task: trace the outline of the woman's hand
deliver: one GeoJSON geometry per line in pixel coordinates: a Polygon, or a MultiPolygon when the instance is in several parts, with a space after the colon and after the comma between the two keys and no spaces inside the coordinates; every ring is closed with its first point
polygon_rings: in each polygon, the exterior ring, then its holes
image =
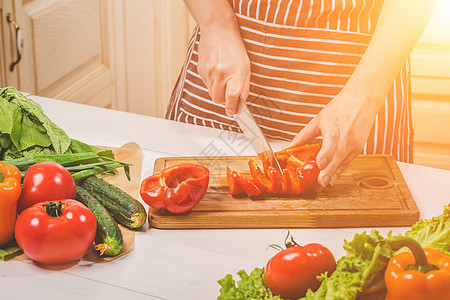
{"type": "Polygon", "coordinates": [[[250,67],[250,63],[242,38],[241,38],[237,24],[232,26],[228,24],[221,26],[211,26],[201,32],[201,36],[198,53],[199,56],[197,70],[207,88],[213,102],[220,104],[225,104],[225,108],[227,116],[233,116],[236,112],[239,95],[246,99],[249,93],[250,67]]]}
{"type": "Polygon", "coordinates": [[[362,93],[351,90],[347,90],[344,88],[328,105],[324,107],[320,113],[308,123],[306,127],[297,134],[288,147],[306,144],[318,136],[323,136],[322,147],[317,157],[317,164],[321,170],[318,178],[319,184],[325,187],[329,184],[334,185],[338,177],[346,167],[355,157],[361,153],[370,133],[375,116],[380,106],[369,99],[362,93]]]}

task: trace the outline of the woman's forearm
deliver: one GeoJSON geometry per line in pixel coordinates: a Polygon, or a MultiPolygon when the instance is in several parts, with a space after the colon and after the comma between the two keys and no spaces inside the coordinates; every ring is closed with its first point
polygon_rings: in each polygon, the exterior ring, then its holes
{"type": "Polygon", "coordinates": [[[373,106],[376,111],[384,104],[384,100],[395,79],[417,41],[427,24],[432,13],[436,0],[385,0],[376,28],[371,41],[366,51],[357,67],[345,87],[359,92],[365,96],[373,106]]]}
{"type": "Polygon", "coordinates": [[[219,30],[226,28],[231,28],[238,31],[238,25],[234,13],[230,4],[228,0],[184,0],[185,3],[189,11],[199,26],[202,32],[207,31],[215,31],[219,30]]]}

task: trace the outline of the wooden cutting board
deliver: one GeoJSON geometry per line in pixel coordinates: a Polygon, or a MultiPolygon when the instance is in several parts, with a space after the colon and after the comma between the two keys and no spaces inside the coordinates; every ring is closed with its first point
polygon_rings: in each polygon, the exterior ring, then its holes
{"type": "Polygon", "coordinates": [[[206,195],[192,211],[182,214],[173,214],[163,210],[149,210],[149,218],[152,227],[170,229],[193,228],[291,228],[314,227],[370,227],[393,226],[409,226],[419,220],[420,213],[397,164],[391,155],[360,155],[352,161],[333,187],[328,187],[320,192],[311,192],[300,195],[262,195],[255,199],[251,199],[245,196],[237,198],[230,195],[226,178],[226,167],[239,171],[244,175],[250,175],[248,162],[252,157],[247,156],[225,157],[176,157],[160,158],[155,161],[154,173],[159,172],[165,168],[179,163],[194,163],[206,166],[210,171],[210,184],[206,195]]]}

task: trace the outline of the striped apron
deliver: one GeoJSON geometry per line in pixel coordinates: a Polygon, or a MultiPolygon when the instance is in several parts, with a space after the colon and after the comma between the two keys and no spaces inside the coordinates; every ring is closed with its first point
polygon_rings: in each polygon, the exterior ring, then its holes
{"type": "MultiPolygon", "coordinates": [[[[382,0],[230,0],[238,22],[251,64],[250,92],[247,101],[250,110],[267,137],[289,141],[341,91],[363,55],[370,41],[383,4],[382,0]]],[[[410,64],[408,58],[385,99],[385,105],[377,114],[369,137],[363,150],[363,154],[392,154],[397,161],[412,162],[412,140],[413,136],[410,99],[410,64]]],[[[197,72],[198,49],[201,33],[197,27],[191,38],[186,59],[169,104],[166,118],[188,123],[234,131],[241,131],[236,122],[225,114],[224,106],[212,102],[207,89],[197,72]]]]}

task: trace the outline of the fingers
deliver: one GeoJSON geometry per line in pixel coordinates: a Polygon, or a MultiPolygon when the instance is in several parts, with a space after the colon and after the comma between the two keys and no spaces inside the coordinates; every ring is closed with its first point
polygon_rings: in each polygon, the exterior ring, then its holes
{"type": "Polygon", "coordinates": [[[351,162],[357,155],[358,157],[359,151],[353,150],[347,155],[342,159],[343,155],[341,153],[334,157],[326,167],[320,171],[318,179],[319,183],[322,187],[326,187],[329,183],[332,187],[335,184],[338,178],[345,169],[351,162]]]}
{"type": "Polygon", "coordinates": [[[229,117],[235,114],[239,97],[241,94],[245,100],[249,93],[250,67],[250,61],[239,31],[225,30],[222,35],[212,34],[202,34],[198,49],[198,58],[197,71],[208,90],[209,95],[214,103],[222,105],[225,104],[225,112],[229,117]]]}
{"type": "Polygon", "coordinates": [[[241,77],[236,76],[229,79],[226,84],[225,97],[225,107],[226,113],[228,116],[232,116],[236,114],[239,96],[241,96],[244,84],[244,82],[241,77]]]}
{"type": "Polygon", "coordinates": [[[340,133],[339,127],[332,123],[327,122],[323,122],[322,127],[323,129],[321,130],[323,139],[322,142],[322,146],[317,156],[317,163],[319,168],[322,169],[326,168],[333,159],[343,159],[345,156],[345,149],[342,149],[342,146],[339,147],[340,143],[341,134],[340,133]]]}
{"type": "Polygon", "coordinates": [[[320,135],[320,129],[318,125],[318,119],[314,118],[297,134],[291,142],[286,148],[290,148],[292,147],[304,145],[320,135]]]}
{"type": "Polygon", "coordinates": [[[225,94],[226,86],[226,82],[223,80],[218,79],[220,78],[216,78],[212,83],[211,87],[208,87],[208,88],[212,101],[217,104],[224,104],[226,101],[225,94]]]}
{"type": "Polygon", "coordinates": [[[249,72],[246,76],[238,75],[229,75],[225,77],[227,74],[223,72],[211,73],[212,72],[201,73],[199,68],[198,70],[202,80],[208,89],[210,95],[213,102],[217,104],[225,104],[225,111],[228,116],[232,116],[236,113],[239,96],[241,96],[245,99],[247,99],[249,92],[249,72]]]}

